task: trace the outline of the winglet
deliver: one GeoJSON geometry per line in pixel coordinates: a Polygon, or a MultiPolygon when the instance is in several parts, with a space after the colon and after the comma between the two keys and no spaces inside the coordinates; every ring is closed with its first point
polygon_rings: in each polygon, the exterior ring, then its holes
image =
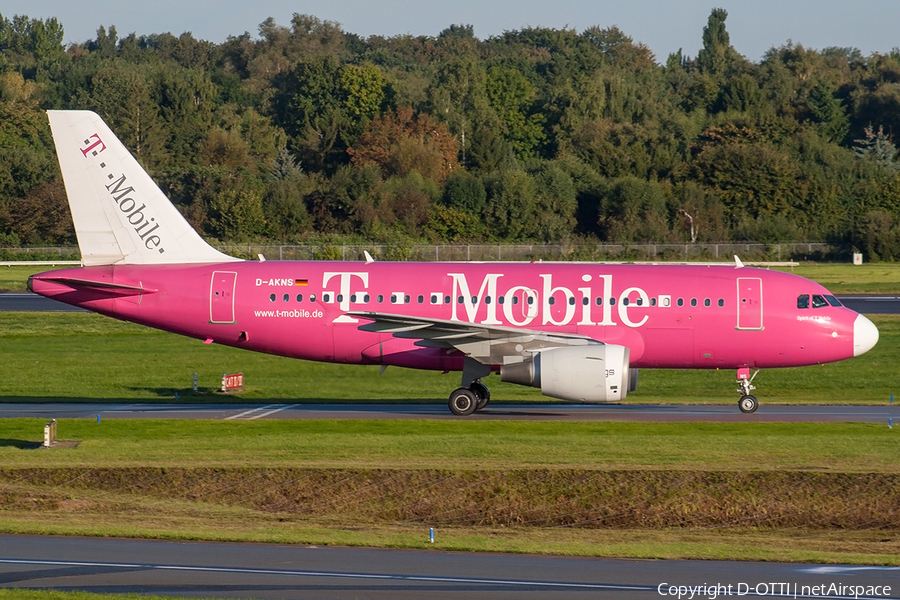
{"type": "Polygon", "coordinates": [[[736,268],[742,268],[745,266],[744,265],[737,255],[734,255],[735,265],[736,268]]]}
{"type": "Polygon", "coordinates": [[[369,253],[368,251],[364,251],[364,255],[366,260],[366,264],[372,264],[370,263],[376,262],[375,261],[369,253]]]}

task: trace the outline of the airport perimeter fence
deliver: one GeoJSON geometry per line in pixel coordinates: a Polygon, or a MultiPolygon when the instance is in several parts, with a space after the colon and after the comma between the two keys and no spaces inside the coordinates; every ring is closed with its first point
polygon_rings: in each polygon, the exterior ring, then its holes
{"type": "MultiPolygon", "coordinates": [[[[672,244],[668,243],[622,244],[597,243],[547,244],[329,244],[280,245],[274,244],[217,244],[216,248],[230,255],[255,260],[260,254],[268,260],[334,260],[357,261],[365,260],[366,251],[376,260],[395,261],[568,261],[602,262],[607,261],[714,261],[730,262],[735,254],[745,261],[851,261],[852,248],[832,244],[815,242],[793,242],[773,244],[745,242],[723,243],[672,244]]],[[[0,248],[0,261],[80,261],[80,252],[76,246],[37,248],[0,248]]]]}
{"type": "Polygon", "coordinates": [[[365,260],[366,251],[376,260],[397,261],[579,261],[592,262],[615,261],[712,261],[730,262],[736,254],[743,260],[760,261],[798,261],[813,260],[826,261],[851,260],[852,249],[825,243],[809,242],[793,242],[777,244],[750,243],[654,244],[466,244],[449,245],[409,244],[261,245],[226,245],[217,247],[225,253],[246,258],[256,258],[260,254],[268,260],[334,260],[357,261],[365,260]]]}

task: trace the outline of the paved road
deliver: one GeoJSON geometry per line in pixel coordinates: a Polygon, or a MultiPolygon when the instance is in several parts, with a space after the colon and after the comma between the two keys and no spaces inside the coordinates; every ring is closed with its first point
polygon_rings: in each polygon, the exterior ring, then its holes
{"type": "Polygon", "coordinates": [[[0,292],[0,312],[19,312],[23,311],[44,312],[87,312],[86,310],[40,296],[36,294],[25,292],[0,292]]]}
{"type": "MultiPolygon", "coordinates": [[[[749,415],[741,414],[736,405],[644,405],[638,404],[605,406],[556,403],[492,404],[482,411],[465,419],[472,420],[591,421],[693,422],[846,422],[888,423],[890,419],[900,427],[900,397],[893,405],[888,402],[877,406],[774,406],[762,404],[756,413],[749,415]]],[[[0,403],[0,418],[37,417],[49,419],[76,418],[161,418],[237,420],[276,419],[461,419],[452,415],[444,404],[177,404],[36,403],[0,403]]]]}
{"type": "Polygon", "coordinates": [[[857,296],[840,296],[839,299],[845,306],[859,313],[866,314],[896,314],[900,313],[900,296],[894,295],[861,295],[857,296]]]}
{"type": "MultiPolygon", "coordinates": [[[[79,311],[84,312],[84,310],[33,294],[25,292],[0,292],[0,311],[46,311],[50,312],[67,311],[79,311]]],[[[865,314],[900,314],[900,295],[859,295],[855,296],[838,296],[844,305],[858,312],[865,314]]]]}
{"type": "MultiPolygon", "coordinates": [[[[811,586],[862,586],[861,598],[900,598],[900,567],[856,566],[707,561],[618,560],[543,556],[382,549],[330,548],[232,543],[176,542],[68,537],[0,535],[0,587],[30,588],[225,598],[294,598],[340,600],[354,598],[418,599],[423,598],[511,599],[532,598],[659,598],[678,595],[673,586],[731,585],[731,596],[763,597],[780,594],[800,598],[825,597],[825,593],[814,594],[811,586]]],[[[854,593],[828,594],[828,598],[854,598],[854,593]]]]}

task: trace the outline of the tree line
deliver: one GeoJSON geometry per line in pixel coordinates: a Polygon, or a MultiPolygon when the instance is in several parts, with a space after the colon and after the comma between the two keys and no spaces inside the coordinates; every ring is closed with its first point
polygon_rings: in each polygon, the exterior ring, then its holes
{"type": "Polygon", "coordinates": [[[592,27],[582,31],[527,27],[480,41],[470,25],[452,25],[436,36],[362,37],[313,16],[295,14],[287,27],[268,18],[256,34],[235,35],[218,44],[170,33],[120,36],[114,26],[99,28],[95,39],[64,46],[62,24],[55,19],[0,18],[0,246],[71,244],[74,235],[44,109],[91,109],[102,116],[194,226],[208,238],[228,242],[301,243],[326,239],[356,241],[500,242],[598,240],[616,242],[828,241],[866,252],[869,260],[900,258],[900,166],[892,134],[900,129],[900,50],[863,56],[854,48],[809,49],[790,43],[770,49],[757,64],[740,55],[729,42],[724,9],[713,9],[703,30],[703,47],[694,58],[675,51],[663,62],[617,27],[592,27]]]}

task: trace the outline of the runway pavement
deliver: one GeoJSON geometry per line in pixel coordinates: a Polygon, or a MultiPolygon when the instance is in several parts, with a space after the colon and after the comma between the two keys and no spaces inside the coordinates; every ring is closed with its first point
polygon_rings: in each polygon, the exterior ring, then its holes
{"type": "Polygon", "coordinates": [[[240,420],[273,419],[438,419],[560,421],[726,422],[860,422],[888,424],[890,419],[900,425],[900,397],[897,402],[874,406],[799,405],[779,406],[762,404],[756,413],[747,415],[740,412],[735,404],[723,405],[584,405],[557,403],[523,403],[517,404],[493,403],[481,412],[463,418],[452,415],[444,403],[426,404],[150,404],[70,403],[0,403],[0,418],[35,417],[50,419],[74,418],[103,419],[130,418],[240,420]]]}
{"type": "Polygon", "coordinates": [[[417,599],[422,598],[512,599],[531,598],[637,598],[689,597],[688,585],[695,588],[693,598],[741,596],[752,597],[900,598],[900,567],[794,564],[715,561],[628,560],[414,550],[309,547],[267,544],[180,542],[68,537],[0,535],[0,587],[32,588],[103,593],[134,593],[196,597],[277,599],[288,598],[340,600],[355,598],[417,599]],[[833,586],[838,593],[821,593],[833,586]],[[713,596],[710,586],[721,586],[713,596]],[[705,585],[702,596],[696,588],[705,585]]]}

